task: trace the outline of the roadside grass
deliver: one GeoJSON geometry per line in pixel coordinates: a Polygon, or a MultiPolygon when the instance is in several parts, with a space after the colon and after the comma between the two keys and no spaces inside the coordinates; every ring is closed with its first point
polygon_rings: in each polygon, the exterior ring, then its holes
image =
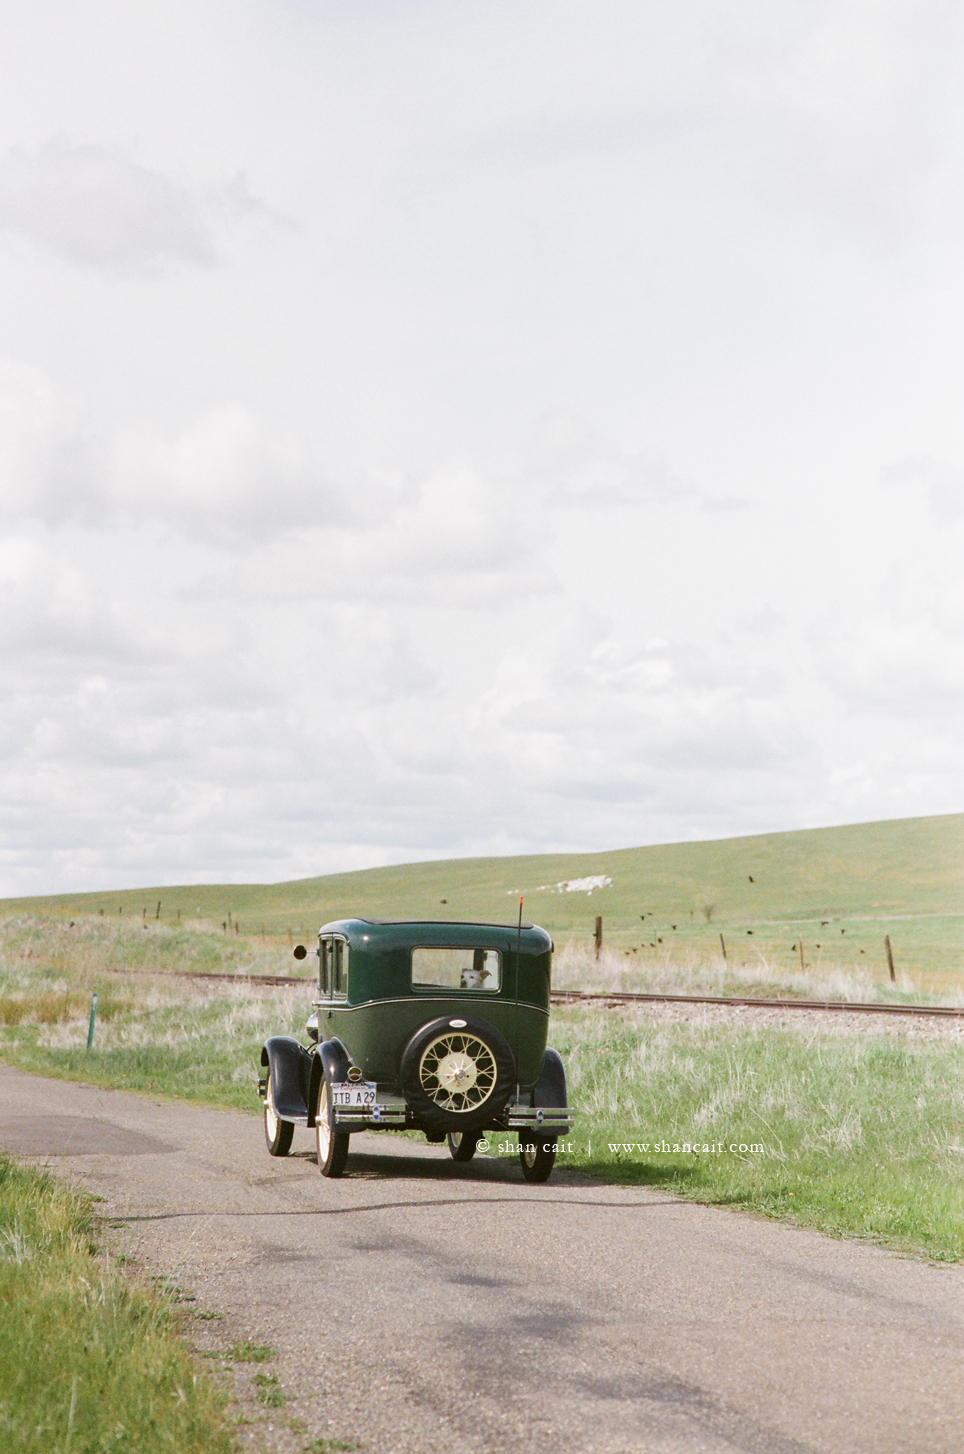
{"type": "Polygon", "coordinates": [[[274,986],[217,980],[165,978],[173,970],[202,970],[223,973],[289,973],[289,954],[249,948],[244,941],[194,928],[148,927],[77,921],[73,927],[47,919],[16,916],[0,924],[0,1054],[9,1063],[39,1073],[232,1108],[255,1109],[260,1047],[269,1034],[303,1032],[313,986],[274,986]],[[91,996],[96,991],[99,999],[93,1049],[85,1051],[91,996]]]}
{"type": "MultiPolygon", "coordinates": [[[[854,1025],[794,1014],[786,1024],[732,1023],[733,1012],[708,1010],[698,1022],[669,1020],[645,1011],[555,1007],[549,1040],[563,1053],[578,1121],[561,1163],[615,1180],[656,1186],[707,1202],[722,1203],[943,1260],[964,1258],[964,1044],[956,1024],[893,1020],[854,1025]],[[723,1152],[673,1150],[695,1145],[723,1145],[723,1152]],[[763,1146],[763,1152],[729,1152],[729,1145],[763,1146]]],[[[8,936],[0,925],[0,990],[30,1004],[16,1024],[0,1025],[0,1058],[30,1071],[260,1113],[255,1089],[261,1044],[270,1033],[303,1034],[312,988],[154,978],[123,979],[123,941],[108,947],[113,973],[98,972],[84,949],[76,970],[69,946],[88,942],[78,935],[63,949],[63,926],[44,921],[15,931],[35,945],[30,961],[7,954],[8,936]],[[97,983],[111,1008],[98,1027],[93,1051],[86,1054],[87,991],[97,983]],[[62,1018],[50,1018],[39,995],[64,996],[62,1018]],[[56,946],[61,957],[56,972],[49,967],[56,946]]],[[[704,988],[825,998],[870,999],[876,989],[858,976],[836,969],[829,980],[767,979],[765,965],[750,982],[719,961],[689,966],[663,964],[653,987],[691,992],[704,988]]],[[[635,986],[618,953],[593,959],[572,949],[556,957],[556,982],[607,989],[635,986]]],[[[153,949],[168,968],[178,967],[173,950],[153,949]]]]}
{"type": "Polygon", "coordinates": [[[566,1062],[571,1102],[579,1111],[571,1152],[558,1161],[624,1182],[652,1185],[707,1202],[728,1204],[817,1228],[826,1234],[861,1239],[947,1261],[964,1258],[964,1044],[960,1039],[928,1038],[891,1026],[860,1029],[824,1024],[780,1029],[755,1025],[662,1023],[636,1013],[563,1009],[554,1013],[551,1038],[566,1062]]]}
{"type": "Polygon", "coordinates": [[[43,1172],[17,1165],[0,1152],[0,1363],[0,1447],[24,1454],[49,1454],[53,1450],[79,1454],[181,1454],[228,1454],[234,1447],[224,1416],[224,1397],[211,1380],[196,1370],[178,1338],[169,1302],[133,1285],[94,1254],[90,1201],[43,1172]]]}
{"type": "Polygon", "coordinates": [[[109,1087],[200,1102],[214,1107],[261,1111],[256,1093],[261,1045],[270,1034],[303,1034],[310,992],[292,988],[229,986],[211,992],[193,982],[179,982],[143,992],[140,1004],[97,1023],[93,1050],[86,1052],[87,1012],[50,1026],[24,1020],[15,1027],[0,1027],[0,1058],[25,1070],[109,1087]]]}
{"type": "Polygon", "coordinates": [[[256,1399],[267,1407],[272,1408],[282,1408],[288,1400],[276,1375],[266,1374],[255,1374],[252,1381],[256,1399]]]}
{"type": "Polygon", "coordinates": [[[263,1363],[273,1361],[276,1355],[275,1350],[267,1345],[258,1345],[248,1341],[244,1341],[235,1344],[225,1352],[224,1357],[232,1361],[244,1363],[263,1363]]]}

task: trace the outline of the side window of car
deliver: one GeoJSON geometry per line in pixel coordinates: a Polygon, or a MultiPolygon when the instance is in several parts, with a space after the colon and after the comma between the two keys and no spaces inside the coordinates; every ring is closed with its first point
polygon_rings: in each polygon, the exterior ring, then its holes
{"type": "Polygon", "coordinates": [[[331,994],[342,997],[347,995],[349,948],[347,943],[339,939],[334,939],[331,943],[331,994]]]}
{"type": "Polygon", "coordinates": [[[323,938],[319,943],[319,988],[322,996],[327,997],[331,992],[330,959],[331,941],[323,938]]]}

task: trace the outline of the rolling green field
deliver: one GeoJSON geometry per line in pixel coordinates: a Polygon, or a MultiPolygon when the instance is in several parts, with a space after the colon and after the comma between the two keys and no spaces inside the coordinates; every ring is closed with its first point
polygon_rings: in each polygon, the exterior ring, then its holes
{"type": "Polygon", "coordinates": [[[751,968],[764,960],[775,970],[799,970],[801,941],[808,972],[832,966],[887,975],[883,936],[890,935],[898,971],[916,976],[922,989],[949,989],[964,972],[964,813],[704,842],[672,844],[595,853],[448,860],[375,869],[269,885],[246,884],[178,886],[0,901],[0,911],[100,916],[167,924],[200,920],[281,948],[291,937],[307,939],[327,920],[352,915],[372,917],[513,920],[520,891],[525,895],[524,916],[543,925],[561,941],[589,942],[597,914],[603,917],[605,942],[640,957],[692,959],[720,955],[722,933],[730,963],[751,968]],[[558,886],[595,876],[612,879],[607,886],[571,891],[558,886]]]}

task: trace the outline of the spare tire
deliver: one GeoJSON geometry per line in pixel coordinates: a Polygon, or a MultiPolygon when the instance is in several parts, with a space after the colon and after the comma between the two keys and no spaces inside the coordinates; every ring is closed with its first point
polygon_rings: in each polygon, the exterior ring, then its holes
{"type": "Polygon", "coordinates": [[[515,1063],[507,1041],[491,1024],[470,1016],[447,1016],[435,1020],[418,1029],[405,1047],[401,1060],[401,1083],[407,1104],[425,1130],[466,1132],[488,1126],[501,1115],[509,1099],[515,1078],[515,1063]]]}

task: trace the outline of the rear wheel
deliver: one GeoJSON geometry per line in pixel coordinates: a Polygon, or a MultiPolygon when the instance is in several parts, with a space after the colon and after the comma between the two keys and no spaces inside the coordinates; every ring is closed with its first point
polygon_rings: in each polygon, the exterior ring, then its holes
{"type": "Polygon", "coordinates": [[[350,1138],[348,1134],[333,1131],[329,1123],[329,1097],[327,1081],[323,1078],[321,1083],[316,1114],[316,1137],[318,1166],[322,1175],[334,1178],[340,1177],[343,1173],[348,1155],[350,1138]]]}
{"type": "Polygon", "coordinates": [[[275,1112],[273,1094],[273,1080],[269,1069],[264,1100],[264,1123],[265,1139],[269,1153],[273,1156],[285,1156],[289,1153],[293,1138],[294,1124],[281,1119],[275,1112]]]}
{"type": "Polygon", "coordinates": [[[447,1141],[451,1157],[457,1162],[469,1162],[476,1153],[479,1136],[479,1132],[464,1133],[460,1132],[450,1132],[447,1136],[447,1141]]]}
{"type": "Polygon", "coordinates": [[[553,1168],[556,1154],[556,1143],[543,1133],[524,1132],[520,1132],[519,1148],[521,1168],[526,1181],[533,1183],[541,1183],[547,1180],[553,1168]]]}

